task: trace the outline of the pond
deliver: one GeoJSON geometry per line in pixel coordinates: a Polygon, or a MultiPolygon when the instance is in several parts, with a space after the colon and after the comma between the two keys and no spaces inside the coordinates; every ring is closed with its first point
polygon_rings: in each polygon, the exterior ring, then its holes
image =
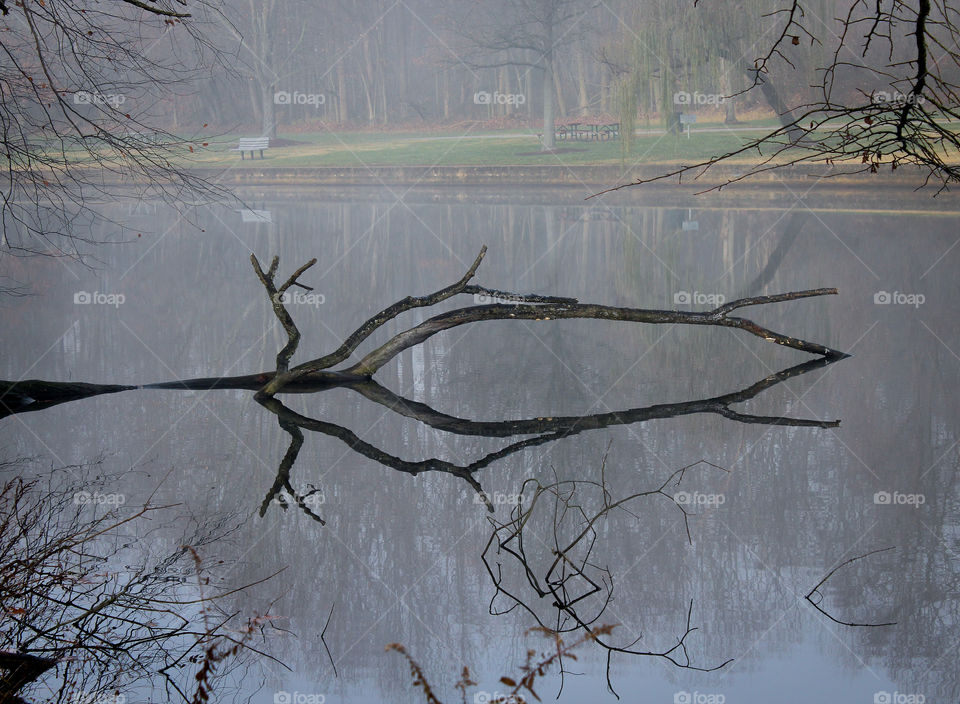
{"type": "MultiPolygon", "coordinates": [[[[34,457],[30,472],[95,461],[116,480],[108,487],[130,505],[171,505],[151,517],[155,531],[145,538],[159,554],[178,545],[183,515],[237,526],[203,555],[226,563],[222,582],[236,587],[280,574],[228,597],[227,610],[275,617],[263,648],[290,669],[264,658],[235,680],[229,696],[256,702],[423,702],[402,656],[384,647],[401,642],[445,702],[461,698],[454,686],[466,664],[478,684],[468,696],[481,703],[509,690],[500,676],[516,676],[529,648],[549,650],[535,619],[557,626],[557,608],[532,590],[515,555],[487,544],[497,526],[508,526],[521,494],[559,481],[567,512],[550,493],[525,529],[527,568],[544,579],[555,549],[586,516],[597,516],[589,546],[578,544],[562,589],[599,592],[583,600],[582,616],[613,627],[608,642],[652,652],[670,651],[682,636],[690,664],[710,672],[681,668],[662,657],[611,654],[608,680],[625,702],[908,701],[956,701],[960,692],[957,668],[958,466],[958,213],[949,199],[819,192],[818,202],[742,192],[724,205],[667,189],[595,202],[569,191],[521,190],[508,195],[391,189],[336,192],[276,189],[247,192],[245,209],[217,206],[179,214],[153,203],[115,204],[114,215],[135,229],[130,242],[97,250],[91,268],[57,259],[20,260],[12,273],[34,283],[38,295],[4,300],[2,378],[132,384],[270,371],[286,337],[248,260],[280,255],[279,279],[316,256],[287,306],[303,336],[294,363],[330,352],[374,313],[409,295],[425,295],[459,280],[484,244],[489,248],[474,281],[490,288],[627,307],[696,310],[751,296],[836,286],[839,294],[745,308],[739,314],[776,331],[827,345],[853,356],[789,374],[730,406],[750,418],[840,421],[808,425],[753,422],[688,405],[664,414],[626,413],[658,404],[687,404],[743,390],[813,358],[735,329],[594,320],[500,320],[456,327],[406,350],[376,373],[375,381],[420,409],[475,422],[606,415],[610,421],[514,448],[526,435],[450,432],[348,388],[278,396],[288,410],[327,425],[305,430],[296,460],[284,470],[309,510],[271,490],[293,436],[248,390],[137,390],[90,398],[2,419],[0,437],[5,457],[34,457]],[[474,472],[494,512],[463,476],[439,470],[408,474],[360,450],[359,441],[403,462],[436,459],[463,468],[507,447],[474,472]],[[667,486],[665,490],[604,513],[608,502],[667,486]]],[[[587,641],[565,663],[561,701],[616,701],[607,690],[607,650],[587,641]]],[[[458,296],[430,309],[409,310],[373,334],[361,354],[439,311],[474,304],[474,296],[458,296]]],[[[541,697],[554,697],[562,683],[555,667],[536,687],[541,697]]]]}

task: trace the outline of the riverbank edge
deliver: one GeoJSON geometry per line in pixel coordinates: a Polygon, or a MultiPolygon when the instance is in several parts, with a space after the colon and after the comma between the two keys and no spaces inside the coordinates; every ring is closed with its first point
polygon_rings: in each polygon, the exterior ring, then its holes
{"type": "MultiPolygon", "coordinates": [[[[476,186],[577,187],[598,191],[620,185],[653,178],[678,167],[670,164],[648,165],[625,170],[615,165],[544,165],[382,166],[278,167],[245,165],[218,169],[189,169],[191,175],[222,185],[249,186],[393,186],[469,187],[476,186]]],[[[644,189],[665,188],[695,191],[719,187],[782,188],[786,185],[809,186],[821,183],[850,188],[874,188],[912,190],[923,187],[927,172],[915,167],[901,167],[895,171],[887,170],[876,173],[849,173],[850,168],[812,165],[782,167],[727,186],[729,182],[740,179],[751,165],[724,165],[714,167],[694,178],[692,174],[681,179],[674,177],[645,184],[644,189]]]]}

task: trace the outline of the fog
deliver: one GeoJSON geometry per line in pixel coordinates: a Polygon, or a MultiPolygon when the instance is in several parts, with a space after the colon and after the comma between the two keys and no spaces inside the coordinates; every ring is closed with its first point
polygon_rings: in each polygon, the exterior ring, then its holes
{"type": "Polygon", "coordinates": [[[562,0],[325,2],[229,0],[95,3],[0,3],[0,125],[7,161],[0,210],[0,671],[0,701],[315,704],[402,702],[642,701],[681,704],[840,701],[910,704],[956,701],[958,466],[957,202],[956,55],[918,56],[955,38],[951,13],[924,4],[880,12],[875,44],[855,43],[873,10],[855,2],[791,5],[562,0]]]}

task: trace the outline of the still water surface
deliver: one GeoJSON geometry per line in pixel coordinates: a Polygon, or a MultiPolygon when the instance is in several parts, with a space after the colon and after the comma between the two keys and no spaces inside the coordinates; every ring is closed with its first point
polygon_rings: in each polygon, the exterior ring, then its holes
{"type": "MultiPolygon", "coordinates": [[[[198,211],[189,221],[151,205],[117,206],[117,214],[144,231],[133,243],[100,250],[95,271],[57,261],[28,260],[19,273],[37,284],[39,296],[4,301],[2,377],[134,384],[269,370],[284,338],[247,258],[280,255],[283,276],[313,256],[320,262],[302,279],[316,290],[289,306],[304,336],[295,363],[331,351],[368,316],[404,296],[425,294],[459,279],[484,243],[490,248],[475,281],[489,287],[622,306],[685,309],[684,293],[703,301],[835,286],[841,294],[742,310],[765,326],[852,353],[853,357],[785,381],[735,408],[746,414],[842,421],[837,428],[777,427],[699,413],[593,430],[509,454],[476,473],[504,522],[525,479],[605,479],[613,498],[659,487],[676,469],[705,460],[686,474],[681,489],[713,501],[691,509],[689,541],[681,514],[662,497],[645,500],[599,524],[591,562],[610,571],[614,598],[597,623],[619,624],[613,640],[662,651],[677,642],[693,599],[688,652],[698,667],[735,661],[711,674],[680,669],[661,659],[613,655],[609,677],[625,702],[671,702],[721,695],[727,702],[873,702],[877,693],[922,694],[927,702],[958,701],[958,405],[958,213],[916,197],[909,212],[866,210],[842,198],[812,212],[789,201],[744,198],[736,207],[716,208],[677,196],[599,206],[563,192],[526,194],[491,200],[412,192],[400,202],[383,192],[341,198],[279,190],[249,195],[258,216],[228,208],[198,211]],[[802,598],[835,566],[858,555],[890,545],[896,549],[842,568],[824,587],[821,605],[839,620],[897,625],[860,629],[831,622],[802,598]],[[121,305],[74,304],[78,292],[124,295],[121,305]],[[892,293],[924,295],[922,306],[905,304],[892,293]]],[[[286,567],[279,577],[236,599],[237,610],[261,610],[271,598],[287,632],[271,638],[268,648],[294,672],[266,664],[241,684],[254,702],[273,702],[279,691],[324,695],[326,702],[418,702],[404,662],[384,645],[400,641],[422,663],[434,687],[452,701],[462,665],[470,665],[483,692],[494,693],[540,639],[523,633],[536,622],[522,609],[490,616],[495,589],[480,557],[491,532],[487,511],[463,479],[443,473],[403,474],[354,451],[340,438],[308,431],[290,479],[303,492],[316,487],[322,526],[303,513],[274,504],[258,515],[291,438],[248,391],[140,391],[89,399],[7,419],[0,424],[0,444],[7,456],[39,456],[47,466],[88,461],[104,453],[109,471],[137,468],[116,488],[135,504],[160,486],[156,500],[180,504],[171,514],[237,518],[242,527],[222,549],[236,562],[229,577],[240,585],[286,567]],[[338,676],[318,638],[333,606],[326,637],[338,676]]],[[[393,392],[458,418],[488,421],[603,413],[706,398],[742,389],[809,358],[734,330],[592,321],[499,321],[448,330],[386,365],[375,378],[393,392]]],[[[444,433],[343,388],[281,398],[293,411],[349,429],[365,442],[403,460],[439,459],[464,466],[517,440],[444,433]]],[[[602,650],[583,647],[564,684],[562,701],[609,701],[602,650]]],[[[362,353],[430,315],[420,309],[391,322],[360,349],[362,353]]],[[[549,557],[549,530],[527,545],[540,563],[549,557]]],[[[532,608],[549,621],[550,607],[528,594],[532,608]]],[[[540,696],[554,696],[559,678],[540,685],[540,696]]]]}

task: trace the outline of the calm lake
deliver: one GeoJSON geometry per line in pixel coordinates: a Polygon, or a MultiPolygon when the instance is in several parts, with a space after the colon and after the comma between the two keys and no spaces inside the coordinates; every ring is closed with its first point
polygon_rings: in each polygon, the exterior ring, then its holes
{"type": "MultiPolygon", "coordinates": [[[[658,489],[683,466],[682,482],[603,514],[593,525],[589,556],[565,589],[599,592],[581,601],[583,618],[615,626],[607,642],[660,653],[684,636],[691,664],[713,672],[681,668],[661,657],[612,654],[608,678],[624,702],[950,702],[960,697],[957,655],[960,492],[958,487],[960,216],[951,195],[832,193],[821,186],[816,203],[744,190],[726,205],[661,188],[644,197],[584,201],[581,192],[521,190],[505,195],[389,189],[337,193],[277,189],[245,193],[247,208],[216,207],[183,214],[148,203],[114,205],[113,216],[135,228],[127,243],[98,249],[90,268],[56,259],[18,260],[9,273],[35,284],[35,296],[3,300],[2,378],[132,384],[270,371],[286,337],[248,260],[280,255],[280,279],[314,256],[318,259],[287,306],[303,335],[294,364],[332,351],[371,315],[406,296],[433,292],[460,279],[484,244],[490,248],[474,281],[491,288],[628,307],[703,310],[743,297],[833,286],[840,294],[740,309],[737,313],[779,332],[847,351],[852,357],[795,374],[730,408],[753,417],[841,421],[838,427],[777,426],[688,409],[669,417],[631,417],[490,457],[474,474],[496,510],[491,514],[469,482],[451,472],[404,473],[355,448],[357,441],[408,463],[435,458],[464,468],[526,437],[446,431],[347,388],[278,397],[291,411],[323,422],[328,432],[307,430],[288,482],[309,499],[310,512],[270,494],[292,436],[247,390],[135,390],[73,402],[0,420],[4,457],[32,457],[31,473],[97,460],[127,504],[172,504],[152,518],[149,542],[159,555],[180,544],[184,517],[237,527],[203,553],[208,562],[224,559],[221,584],[239,587],[280,571],[274,578],[231,596],[226,610],[275,616],[263,648],[292,670],[265,659],[234,675],[227,701],[356,703],[424,701],[394,643],[405,645],[444,702],[461,699],[454,685],[469,665],[480,704],[510,690],[499,678],[518,675],[528,649],[550,648],[535,623],[558,624],[551,597],[539,598],[513,555],[486,548],[495,527],[509,522],[519,494],[560,481],[568,499],[565,512],[545,496],[523,542],[529,569],[544,580],[557,536],[568,543],[607,502],[658,489]],[[810,600],[804,597],[840,565],[810,600]]],[[[737,330],[592,320],[487,322],[454,328],[404,352],[373,377],[387,390],[449,416],[476,422],[592,415],[701,400],[742,390],[813,358],[737,330]]],[[[607,690],[607,650],[585,642],[565,667],[561,702],[617,701],[607,690]]],[[[400,315],[360,347],[361,355],[438,311],[475,303],[468,294],[400,315]]],[[[556,696],[561,680],[555,667],[536,689],[545,700],[556,696]]]]}

